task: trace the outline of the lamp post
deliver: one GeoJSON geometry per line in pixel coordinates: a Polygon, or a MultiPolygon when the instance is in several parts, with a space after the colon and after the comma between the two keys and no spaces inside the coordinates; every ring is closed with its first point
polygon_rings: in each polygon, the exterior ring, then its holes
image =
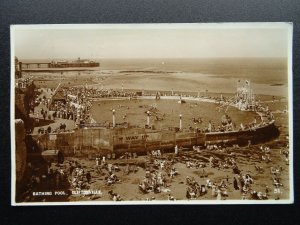
{"type": "Polygon", "coordinates": [[[115,126],[115,109],[112,110],[113,116],[113,129],[115,126]]]}
{"type": "Polygon", "coordinates": [[[182,130],[182,114],[180,114],[179,117],[180,118],[179,125],[179,129],[182,130]]]}
{"type": "Polygon", "coordinates": [[[150,113],[151,112],[147,111],[147,126],[151,125],[150,124],[150,113]]]}

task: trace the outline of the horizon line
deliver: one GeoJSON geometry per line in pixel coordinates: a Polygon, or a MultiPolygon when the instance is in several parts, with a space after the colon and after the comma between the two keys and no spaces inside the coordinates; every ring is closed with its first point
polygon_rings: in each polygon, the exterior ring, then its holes
{"type": "Polygon", "coordinates": [[[143,60],[148,59],[152,60],[165,59],[207,59],[285,59],[289,57],[278,57],[280,56],[268,57],[259,56],[255,57],[229,57],[231,56],[225,57],[190,57],[192,58],[186,57],[176,57],[172,58],[168,57],[161,57],[163,58],[157,57],[148,57],[142,58],[144,57],[122,58],[102,57],[92,57],[88,58],[84,57],[78,57],[71,58],[67,57],[51,58],[21,58],[17,56],[13,56],[16,57],[20,60],[20,59],[25,60],[32,60],[36,59],[40,60],[59,59],[75,59],[77,60],[79,58],[82,60],[87,59],[91,60],[95,59],[108,60],[143,60]]]}

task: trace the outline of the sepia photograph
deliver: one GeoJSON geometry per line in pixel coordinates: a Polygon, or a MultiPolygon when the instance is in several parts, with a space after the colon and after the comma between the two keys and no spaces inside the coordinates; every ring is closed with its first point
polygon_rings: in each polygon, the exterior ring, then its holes
{"type": "Polygon", "coordinates": [[[141,204],[290,204],[294,202],[293,172],[293,132],[292,51],[293,25],[289,23],[173,23],[167,24],[107,24],[11,25],[11,39],[11,204],[19,206],[34,205],[118,205],[141,204]]]}

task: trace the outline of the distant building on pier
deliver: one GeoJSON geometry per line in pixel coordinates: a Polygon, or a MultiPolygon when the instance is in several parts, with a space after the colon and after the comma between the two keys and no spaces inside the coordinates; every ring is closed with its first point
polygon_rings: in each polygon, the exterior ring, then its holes
{"type": "Polygon", "coordinates": [[[99,67],[100,65],[100,63],[85,59],[82,59],[78,58],[78,59],[74,61],[70,61],[62,60],[53,61],[49,64],[49,68],[60,68],[77,67],[99,67]]]}

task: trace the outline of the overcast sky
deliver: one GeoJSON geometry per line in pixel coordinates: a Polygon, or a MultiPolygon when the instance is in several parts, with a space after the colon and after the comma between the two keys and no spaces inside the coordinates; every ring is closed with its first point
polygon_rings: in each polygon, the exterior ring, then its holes
{"type": "Polygon", "coordinates": [[[46,29],[46,26],[15,26],[12,32],[12,39],[15,55],[21,59],[67,59],[80,57],[89,59],[102,58],[196,58],[227,57],[288,57],[288,44],[291,27],[286,24],[274,24],[270,26],[265,24],[236,25],[234,24],[226,25],[222,24],[206,25],[193,24],[173,25],[164,25],[118,25],[110,26],[106,25],[98,26],[51,26],[46,29]]]}

